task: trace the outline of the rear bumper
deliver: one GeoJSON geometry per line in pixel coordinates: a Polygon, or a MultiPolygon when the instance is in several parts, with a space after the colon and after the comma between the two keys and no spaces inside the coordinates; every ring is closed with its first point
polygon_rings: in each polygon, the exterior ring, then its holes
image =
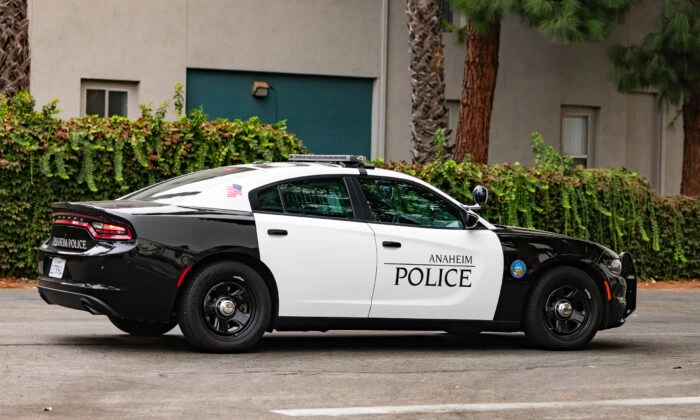
{"type": "Polygon", "coordinates": [[[181,271],[176,261],[163,258],[159,260],[144,254],[146,250],[152,252],[153,247],[136,244],[131,246],[117,247],[100,255],[85,255],[60,251],[45,245],[38,250],[38,285],[39,294],[47,303],[109,316],[133,320],[156,322],[169,322],[173,316],[174,306],[178,291],[177,281],[181,271]],[[58,279],[49,275],[52,262],[56,257],[65,260],[65,268],[58,279]]]}
{"type": "Polygon", "coordinates": [[[120,313],[98,298],[89,295],[61,290],[56,289],[40,284],[38,290],[40,296],[47,304],[54,304],[74,309],[83,310],[91,313],[94,315],[105,315],[120,318],[124,317],[120,313]]]}

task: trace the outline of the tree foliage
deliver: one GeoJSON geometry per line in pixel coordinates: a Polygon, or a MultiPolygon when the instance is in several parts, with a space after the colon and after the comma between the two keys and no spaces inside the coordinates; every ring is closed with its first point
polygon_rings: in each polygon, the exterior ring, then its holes
{"type": "Polygon", "coordinates": [[[641,43],[628,46],[616,45],[611,50],[612,76],[621,92],[633,92],[651,88],[658,90],[660,99],[665,105],[682,106],[684,142],[681,188],[681,193],[690,196],[700,196],[700,3],[696,0],[666,0],[660,17],[659,31],[647,34],[641,43]]]}
{"type": "Polygon", "coordinates": [[[611,50],[612,76],[621,92],[634,92],[654,87],[658,89],[662,102],[673,105],[680,105],[700,88],[700,2],[691,0],[666,0],[660,20],[660,31],[647,34],[641,43],[629,46],[616,45],[611,50]]]}
{"type": "Polygon", "coordinates": [[[634,0],[591,0],[587,1],[573,0],[561,0],[557,1],[545,0],[514,0],[512,6],[513,10],[520,15],[531,25],[535,27],[550,40],[567,43],[599,42],[608,38],[621,18],[630,8],[634,0]]]}

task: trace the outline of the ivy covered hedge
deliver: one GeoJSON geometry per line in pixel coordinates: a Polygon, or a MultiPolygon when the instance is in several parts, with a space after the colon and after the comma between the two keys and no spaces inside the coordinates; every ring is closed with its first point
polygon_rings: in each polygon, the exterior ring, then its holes
{"type": "Polygon", "coordinates": [[[36,248],[50,235],[50,204],[55,201],[73,201],[113,199],[158,181],[196,170],[239,163],[286,160],[290,153],[306,153],[301,141],[287,131],[284,121],[273,125],[261,123],[255,116],[247,121],[209,120],[201,110],[194,110],[187,116],[182,115],[183,104],[181,90],[178,86],[174,99],[177,121],[165,121],[166,104],[155,110],[142,106],[142,117],[135,120],[118,117],[107,118],[87,117],[64,120],[56,118],[56,102],[46,105],[37,113],[33,98],[26,92],[19,93],[8,101],[0,95],[0,276],[36,276],[36,248]]]}
{"type": "MultiPolygon", "coordinates": [[[[136,119],[83,117],[66,121],[55,118],[56,103],[47,104],[37,113],[30,95],[24,92],[7,101],[0,96],[0,276],[36,276],[35,249],[50,234],[50,202],[112,199],[157,181],[195,170],[231,164],[263,160],[275,161],[286,160],[288,154],[306,152],[299,140],[285,130],[284,123],[264,124],[254,117],[247,121],[208,120],[198,109],[183,117],[181,89],[176,89],[174,104],[178,119],[172,123],[165,120],[165,105],[155,110],[142,106],[143,117],[136,119]]],[[[623,169],[592,169],[574,168],[534,133],[532,143],[537,165],[528,167],[513,163],[485,166],[468,162],[438,161],[421,166],[404,163],[376,163],[382,166],[412,174],[426,180],[464,202],[470,202],[472,188],[481,183],[490,189],[490,200],[480,213],[494,223],[517,225],[554,231],[599,242],[619,251],[626,250],[632,252],[642,277],[659,279],[700,279],[700,200],[683,197],[663,197],[658,195],[644,178],[623,169]]],[[[436,157],[444,155],[444,140],[438,137],[436,157]]]]}
{"type": "MultiPolygon", "coordinates": [[[[624,169],[587,169],[572,166],[570,160],[562,157],[537,134],[533,132],[531,145],[536,158],[535,167],[526,167],[516,163],[493,165],[478,165],[468,162],[458,163],[454,161],[432,162],[422,166],[403,163],[381,164],[386,167],[411,174],[427,181],[465,203],[471,202],[471,189],[480,184],[489,187],[489,202],[480,210],[480,214],[493,223],[528,227],[556,232],[601,243],[619,252],[625,250],[632,253],[640,276],[645,279],[700,279],[700,200],[681,196],[665,197],[658,195],[646,179],[624,169]]],[[[439,149],[435,156],[441,156],[439,149]]]]}

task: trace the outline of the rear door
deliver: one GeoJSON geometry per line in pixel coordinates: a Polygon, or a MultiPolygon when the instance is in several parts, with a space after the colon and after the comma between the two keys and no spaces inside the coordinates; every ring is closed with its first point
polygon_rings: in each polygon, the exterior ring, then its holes
{"type": "Polygon", "coordinates": [[[259,190],[255,197],[255,218],[261,259],[271,270],[277,283],[280,304],[279,316],[312,317],[368,317],[376,269],[376,247],[373,232],[365,221],[356,221],[345,179],[341,176],[307,179],[276,185],[259,190]]]}
{"type": "Polygon", "coordinates": [[[503,254],[499,239],[494,233],[486,229],[465,229],[462,224],[461,211],[455,204],[423,185],[402,180],[370,177],[357,177],[370,208],[373,220],[369,225],[375,234],[378,257],[376,282],[370,314],[371,318],[456,319],[491,320],[494,316],[502,282],[503,254]]]}

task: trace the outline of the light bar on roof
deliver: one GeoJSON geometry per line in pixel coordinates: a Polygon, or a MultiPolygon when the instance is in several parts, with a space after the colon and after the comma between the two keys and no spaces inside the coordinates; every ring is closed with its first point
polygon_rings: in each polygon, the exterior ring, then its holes
{"type": "Polygon", "coordinates": [[[359,155],[333,155],[299,154],[289,154],[289,161],[296,162],[335,162],[352,163],[365,164],[366,160],[365,156],[359,155]]]}

